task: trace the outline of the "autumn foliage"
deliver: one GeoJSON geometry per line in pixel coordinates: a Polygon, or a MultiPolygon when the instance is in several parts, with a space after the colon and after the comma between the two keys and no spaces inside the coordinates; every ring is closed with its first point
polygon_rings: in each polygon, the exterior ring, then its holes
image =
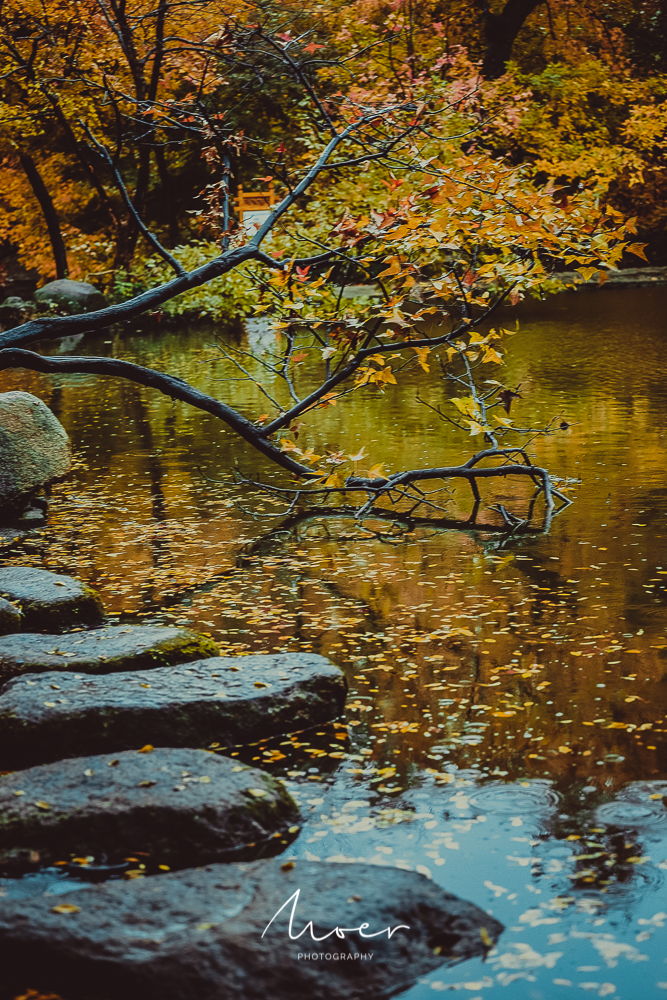
{"type": "MultiPolygon", "coordinates": [[[[474,92],[466,107],[477,131],[458,145],[475,160],[485,152],[501,174],[510,166],[525,165],[521,184],[532,182],[545,190],[560,184],[566,196],[582,188],[625,215],[638,216],[639,233],[656,261],[664,251],[664,174],[667,79],[662,72],[660,11],[621,2],[604,6],[559,1],[535,6],[518,33],[505,74],[494,81],[481,76],[485,45],[483,3],[362,0],[355,4],[299,5],[283,0],[260,6],[226,0],[187,3],[108,0],[10,0],[0,7],[0,142],[3,171],[0,234],[6,252],[47,279],[63,273],[108,287],[151,255],[136,218],[126,210],[129,195],[137,215],[169,246],[194,246],[219,231],[211,210],[220,194],[220,159],[229,158],[229,185],[257,186],[264,175],[278,178],[302,162],[313,142],[309,96],[317,90],[323,108],[340,109],[341,96],[372,103],[412,99],[419,105],[448,94],[453,104],[474,92]]],[[[318,206],[334,226],[339,188],[320,185],[318,206]]],[[[399,181],[387,175],[369,192],[380,212],[392,206],[390,185],[399,181]]]]}

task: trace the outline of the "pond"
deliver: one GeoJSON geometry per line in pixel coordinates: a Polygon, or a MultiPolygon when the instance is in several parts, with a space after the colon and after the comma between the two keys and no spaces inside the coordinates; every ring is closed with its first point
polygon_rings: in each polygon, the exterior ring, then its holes
{"type": "MultiPolygon", "coordinates": [[[[454,989],[475,1000],[500,993],[521,1000],[553,1000],[575,988],[620,1000],[666,996],[667,984],[667,759],[665,755],[667,616],[666,330],[666,288],[563,294],[546,302],[508,309],[502,325],[520,329],[511,342],[506,383],[522,385],[515,413],[532,428],[555,418],[553,434],[533,440],[530,455],[568,483],[573,501],[540,533],[543,506],[535,505],[533,534],[509,534],[487,529],[499,517],[482,508],[487,530],[418,527],[389,536],[379,521],[365,527],[335,516],[283,522],[278,505],[253,501],[232,488],[231,469],[270,480],[273,470],[213,418],[137,386],[90,377],[3,373],[0,389],[24,388],[43,398],[69,431],[77,460],[73,477],[53,490],[48,526],[3,553],[3,561],[71,572],[98,587],[114,620],[191,625],[213,636],[229,654],[312,649],[339,664],[350,682],[347,715],[334,725],[226,751],[284,778],[303,809],[305,826],[285,857],[365,862],[420,871],[500,919],[507,928],[488,958],[438,970],[400,995],[423,1000],[454,989]]],[[[445,403],[442,383],[426,389],[417,375],[368,404],[355,395],[301,430],[304,446],[367,452],[391,470],[454,461],[472,446],[448,431],[416,397],[445,403]]],[[[127,358],[177,375],[258,415],[253,391],[220,357],[213,329],[149,329],[94,336],[52,350],[127,358]]],[[[72,880],[51,870],[19,880],[1,879],[0,890],[7,896],[72,889],[72,880]]],[[[501,502],[521,518],[529,498],[504,484],[483,503],[501,502]]],[[[451,513],[464,516],[470,499],[455,489],[451,513]]]]}

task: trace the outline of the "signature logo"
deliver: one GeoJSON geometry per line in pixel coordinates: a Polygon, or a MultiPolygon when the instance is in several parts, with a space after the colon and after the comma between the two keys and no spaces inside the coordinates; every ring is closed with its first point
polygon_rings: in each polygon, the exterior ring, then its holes
{"type": "Polygon", "coordinates": [[[344,939],[346,934],[357,933],[364,939],[374,938],[386,934],[388,940],[400,929],[410,929],[409,925],[398,925],[394,927],[388,927],[372,933],[365,933],[370,926],[369,922],[363,922],[358,927],[347,928],[335,927],[330,931],[319,937],[315,934],[312,920],[307,922],[302,930],[298,933],[294,933],[294,923],[301,890],[297,889],[276,912],[265,928],[261,936],[263,938],[280,913],[291,905],[291,911],[289,921],[289,936],[291,940],[297,940],[309,931],[312,941],[321,942],[334,935],[340,939],[344,939]]]}

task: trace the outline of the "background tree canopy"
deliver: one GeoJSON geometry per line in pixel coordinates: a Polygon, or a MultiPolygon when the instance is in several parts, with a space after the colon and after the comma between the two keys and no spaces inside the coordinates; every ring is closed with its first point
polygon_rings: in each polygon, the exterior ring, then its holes
{"type": "MultiPolygon", "coordinates": [[[[0,7],[0,133],[4,180],[0,211],[0,232],[5,260],[15,257],[46,279],[67,274],[113,289],[119,297],[150,282],[145,267],[155,248],[140,238],[140,218],[166,246],[188,248],[189,257],[208,255],[208,242],[219,234],[220,158],[227,159],[232,196],[239,186],[262,188],[261,178],[271,176],[280,191],[308,152],[318,110],[311,101],[315,90],[324,103],[346,95],[369,101],[428,100],[448,86],[476,92],[474,114],[484,127],[459,141],[460,149],[485,151],[497,164],[525,164],[527,178],[541,187],[554,180],[566,196],[583,188],[637,221],[638,234],[653,264],[666,261],[665,202],[667,15],[660,3],[509,0],[505,3],[411,0],[311,3],[275,2],[91,0],[45,2],[10,0],[0,7]]],[[[301,211],[338,223],[341,191],[335,175],[300,203],[301,211]]],[[[367,203],[382,212],[391,196],[380,181],[368,187],[367,203]]]]}

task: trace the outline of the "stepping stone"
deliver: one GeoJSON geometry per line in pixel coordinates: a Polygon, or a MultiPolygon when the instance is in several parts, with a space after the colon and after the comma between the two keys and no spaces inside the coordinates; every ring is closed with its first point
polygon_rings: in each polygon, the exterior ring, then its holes
{"type": "Polygon", "coordinates": [[[107,1000],[232,1000],[365,1000],[396,996],[439,965],[486,954],[504,928],[500,923],[473,904],[448,893],[422,875],[398,869],[368,865],[297,861],[293,864],[276,859],[248,864],[230,864],[84,888],[75,892],[14,901],[0,900],[0,963],[8,997],[30,988],[67,997],[93,996],[107,1000]],[[294,941],[289,937],[289,921],[295,901],[293,928],[294,941]],[[310,920],[316,937],[328,936],[322,943],[311,939],[310,920]]]}
{"type": "MultiPolygon", "coordinates": [[[[82,754],[141,748],[144,744],[201,747],[215,741],[222,746],[247,742],[320,724],[336,717],[343,711],[347,687],[343,672],[323,656],[302,653],[232,657],[214,657],[174,667],[162,667],[149,671],[131,671],[92,677],[72,672],[26,675],[12,680],[0,690],[0,767],[22,766],[82,754]]],[[[0,640],[0,650],[10,639],[0,640]]]]}
{"type": "Polygon", "coordinates": [[[0,682],[28,673],[48,671],[78,671],[88,673],[109,673],[132,669],[141,670],[187,662],[197,658],[215,656],[220,650],[212,639],[188,629],[156,626],[112,626],[104,628],[63,635],[18,633],[0,638],[0,682]]]}
{"type": "MultiPolygon", "coordinates": [[[[180,867],[224,860],[226,854],[253,846],[282,839],[283,845],[292,839],[287,832],[299,817],[298,808],[281,782],[255,768],[239,765],[236,761],[204,751],[178,748],[146,750],[65,760],[0,777],[0,870],[11,871],[29,864],[46,865],[81,857],[95,867],[117,865],[138,851],[137,861],[156,869],[159,864],[180,867]]],[[[137,863],[123,866],[137,870],[137,863]]]]}
{"type": "Polygon", "coordinates": [[[20,610],[8,601],[0,597],[0,635],[18,632],[22,626],[22,616],[20,610]]]}
{"type": "Polygon", "coordinates": [[[0,596],[19,604],[23,613],[23,629],[30,632],[59,631],[77,625],[98,625],[105,617],[100,595],[86,584],[69,576],[29,567],[4,567],[0,568],[0,596]]]}

